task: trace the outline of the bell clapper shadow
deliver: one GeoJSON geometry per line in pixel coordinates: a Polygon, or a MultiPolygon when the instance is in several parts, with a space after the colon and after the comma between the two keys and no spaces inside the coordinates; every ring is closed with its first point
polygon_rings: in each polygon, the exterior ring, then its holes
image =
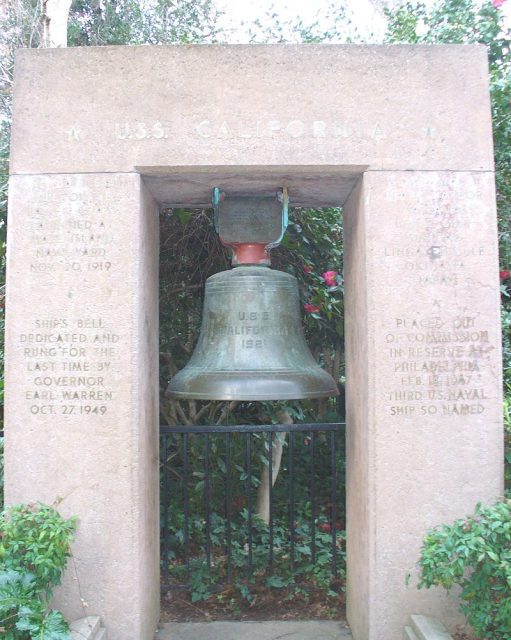
{"type": "Polygon", "coordinates": [[[223,244],[233,250],[232,269],[212,275],[206,282],[202,324],[198,341],[189,363],[171,379],[167,392],[168,397],[179,399],[254,401],[304,399],[338,395],[337,385],[331,376],[317,364],[305,340],[301,319],[297,278],[287,273],[271,269],[269,251],[280,243],[287,226],[288,196],[286,188],[279,190],[276,196],[246,196],[229,198],[217,187],[213,192],[216,229],[223,244]]]}

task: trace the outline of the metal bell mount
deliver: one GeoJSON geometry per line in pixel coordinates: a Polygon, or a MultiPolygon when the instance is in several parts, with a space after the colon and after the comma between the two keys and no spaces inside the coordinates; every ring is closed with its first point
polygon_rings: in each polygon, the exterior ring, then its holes
{"type": "Polygon", "coordinates": [[[233,250],[233,269],[212,275],[206,282],[203,318],[199,339],[189,363],[172,378],[167,393],[170,397],[183,399],[260,401],[267,400],[314,398],[337,395],[338,390],[333,378],[318,365],[307,346],[302,327],[297,279],[292,275],[269,268],[269,250],[280,243],[287,225],[288,196],[286,189],[279,190],[276,197],[253,196],[227,198],[217,187],[213,195],[216,228],[223,243],[233,250]]]}

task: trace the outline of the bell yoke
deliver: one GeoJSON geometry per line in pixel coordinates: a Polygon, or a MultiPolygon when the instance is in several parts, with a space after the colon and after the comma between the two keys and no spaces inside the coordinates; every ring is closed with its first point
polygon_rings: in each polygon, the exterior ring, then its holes
{"type": "Polygon", "coordinates": [[[197,345],[188,364],[172,378],[167,393],[172,398],[215,400],[243,400],[252,401],[314,398],[337,395],[338,390],[333,378],[317,364],[306,343],[301,321],[297,278],[287,273],[270,269],[269,251],[281,242],[288,220],[288,194],[286,188],[279,190],[276,197],[258,196],[227,197],[219,188],[215,188],[213,194],[216,229],[223,244],[231,248],[233,269],[215,274],[206,280],[203,321],[197,345]]]}

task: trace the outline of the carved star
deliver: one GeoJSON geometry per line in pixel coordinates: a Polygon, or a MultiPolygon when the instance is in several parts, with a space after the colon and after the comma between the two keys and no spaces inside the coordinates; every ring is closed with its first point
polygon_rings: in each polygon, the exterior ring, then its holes
{"type": "Polygon", "coordinates": [[[66,131],[68,138],[69,141],[78,141],[80,140],[81,132],[78,128],[74,127],[72,127],[72,128],[66,131]]]}

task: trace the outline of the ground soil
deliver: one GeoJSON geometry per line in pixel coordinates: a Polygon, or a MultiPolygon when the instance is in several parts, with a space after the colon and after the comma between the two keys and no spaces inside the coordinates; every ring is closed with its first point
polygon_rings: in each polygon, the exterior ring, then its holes
{"type": "MultiPolygon", "coordinates": [[[[270,589],[262,587],[254,590],[254,601],[250,603],[240,597],[233,588],[228,588],[203,602],[192,603],[189,592],[169,592],[161,598],[161,622],[197,622],[230,621],[300,620],[328,619],[345,620],[345,594],[335,597],[327,597],[322,590],[309,588],[307,595],[292,595],[284,590],[270,589]]],[[[470,636],[460,629],[453,637],[453,640],[470,640],[470,636]]]]}
{"type": "Polygon", "coordinates": [[[201,622],[221,620],[244,621],[333,619],[345,619],[345,603],[344,594],[337,597],[326,597],[324,591],[309,589],[305,595],[295,595],[283,590],[263,588],[253,590],[254,600],[250,603],[240,597],[233,588],[227,588],[222,592],[214,595],[206,601],[192,603],[189,595],[185,592],[170,592],[162,598],[161,609],[161,622],[201,622]]]}

